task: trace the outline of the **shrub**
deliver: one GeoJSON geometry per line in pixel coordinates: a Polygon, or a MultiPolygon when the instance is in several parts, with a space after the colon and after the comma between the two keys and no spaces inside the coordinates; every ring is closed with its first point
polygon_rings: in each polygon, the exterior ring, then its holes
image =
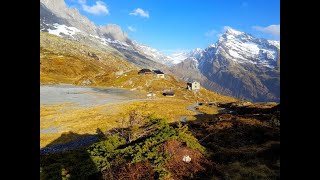
{"type": "Polygon", "coordinates": [[[197,139],[190,134],[186,125],[184,126],[180,125],[176,128],[169,125],[165,119],[158,118],[153,115],[148,117],[144,124],[140,125],[138,129],[134,132],[140,132],[135,135],[139,138],[132,141],[126,142],[125,137],[121,137],[120,133],[109,136],[103,141],[94,144],[87,149],[90,155],[98,168],[106,174],[109,178],[115,174],[113,173],[125,173],[123,168],[119,169],[122,165],[118,162],[136,164],[148,161],[155,172],[156,176],[163,178],[169,176],[170,173],[163,167],[170,157],[168,153],[162,148],[164,143],[171,140],[177,140],[185,144],[190,148],[204,152],[205,149],[198,143],[197,139]],[[116,168],[118,171],[114,172],[116,168]]]}

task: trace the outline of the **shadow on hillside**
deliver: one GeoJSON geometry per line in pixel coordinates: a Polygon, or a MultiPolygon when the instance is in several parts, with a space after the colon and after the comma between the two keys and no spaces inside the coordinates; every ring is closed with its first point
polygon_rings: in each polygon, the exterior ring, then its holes
{"type": "Polygon", "coordinates": [[[219,107],[224,108],[238,115],[242,115],[259,114],[271,114],[280,113],[280,104],[278,104],[274,106],[267,108],[268,106],[262,104],[252,105],[248,105],[238,106],[234,104],[236,103],[227,103],[223,104],[219,104],[219,107]]]}
{"type": "Polygon", "coordinates": [[[242,177],[250,179],[279,179],[280,175],[280,130],[279,126],[275,125],[272,118],[275,117],[280,120],[280,104],[271,108],[266,108],[243,106],[241,107],[233,106],[230,103],[219,106],[225,108],[215,115],[203,114],[195,115],[195,120],[186,122],[188,125],[191,132],[207,150],[209,153],[209,159],[218,164],[218,173],[216,176],[223,179],[226,178],[232,178],[242,177]]]}
{"type": "MultiPolygon", "coordinates": [[[[215,164],[214,168],[206,168],[200,173],[195,173],[193,177],[182,179],[191,179],[196,177],[200,179],[239,179],[240,176],[244,179],[279,179],[280,175],[280,128],[269,122],[271,117],[279,115],[280,113],[279,105],[271,108],[247,107],[235,107],[230,105],[222,105],[225,109],[215,115],[205,114],[199,114],[194,116],[196,120],[184,122],[188,125],[191,132],[206,149],[206,158],[215,164]],[[258,118],[251,115],[260,114],[258,118]]],[[[53,142],[40,150],[40,155],[41,179],[103,179],[102,174],[98,169],[85,148],[86,146],[103,139],[104,135],[110,135],[124,132],[128,129],[122,128],[115,128],[104,133],[98,129],[96,134],[78,134],[71,132],[63,134],[53,142]],[[60,144],[70,139],[78,139],[68,143],[60,144]]],[[[113,178],[122,175],[135,174],[147,177],[153,177],[151,165],[143,164],[127,164],[117,159],[112,160],[117,163],[108,171],[104,171],[105,175],[111,174],[113,178]],[[140,170],[137,170],[139,166],[140,170]]],[[[141,143],[155,130],[147,126],[142,126],[143,130],[141,136],[134,140],[122,145],[116,148],[122,149],[128,146],[141,143]]],[[[171,126],[177,126],[177,123],[172,123],[171,126]]],[[[180,163],[175,163],[180,166],[183,167],[180,163]]],[[[180,162],[180,157],[177,162],[180,162]]]]}
{"type": "Polygon", "coordinates": [[[85,147],[97,141],[98,139],[97,135],[87,134],[79,134],[71,132],[63,134],[58,138],[48,145],[40,150],[40,179],[46,180],[47,179],[102,179],[101,175],[98,171],[94,163],[87,152],[84,147],[85,147]],[[70,142],[62,144],[64,141],[74,139],[70,142]],[[96,174],[93,177],[92,174],[96,174]]]}

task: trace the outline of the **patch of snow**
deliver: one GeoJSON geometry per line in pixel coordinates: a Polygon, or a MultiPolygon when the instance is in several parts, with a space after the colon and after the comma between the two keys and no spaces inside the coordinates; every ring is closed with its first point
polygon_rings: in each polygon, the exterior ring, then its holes
{"type": "Polygon", "coordinates": [[[240,35],[244,33],[243,32],[238,31],[229,27],[228,29],[227,27],[226,33],[228,33],[238,36],[236,35],[240,35]]]}
{"type": "Polygon", "coordinates": [[[226,35],[226,39],[230,40],[236,38],[232,35],[226,35]]]}
{"type": "Polygon", "coordinates": [[[182,52],[180,53],[176,53],[169,56],[172,60],[173,65],[174,64],[177,64],[188,58],[187,54],[185,53],[187,52],[182,52]]]}
{"type": "Polygon", "coordinates": [[[173,60],[169,57],[163,54],[159,51],[158,50],[145,45],[143,45],[135,41],[133,41],[134,47],[136,51],[157,62],[170,66],[174,63],[172,63],[173,60]]]}
{"type": "Polygon", "coordinates": [[[271,40],[267,40],[269,44],[270,43],[272,45],[273,45],[280,49],[280,41],[271,40]]]}
{"type": "MultiPolygon", "coordinates": [[[[277,51],[268,47],[265,43],[269,43],[272,45],[277,46],[279,45],[277,41],[272,41],[268,40],[267,42],[263,41],[260,41],[255,38],[248,35],[246,38],[239,37],[233,38],[223,38],[219,40],[218,46],[220,46],[225,47],[222,49],[228,49],[228,54],[235,59],[233,59],[232,60],[239,63],[249,63],[267,67],[272,68],[277,56],[277,51]]],[[[216,54],[218,54],[220,49],[219,47],[216,52],[216,54]]],[[[226,37],[233,36],[227,34],[226,33],[226,37]]]]}
{"type": "Polygon", "coordinates": [[[99,36],[89,34],[89,36],[99,39],[103,39],[99,37],[97,37],[99,36]]]}
{"type": "Polygon", "coordinates": [[[275,60],[275,57],[273,52],[267,51],[267,53],[266,54],[268,59],[272,59],[275,60]]]}
{"type": "Polygon", "coordinates": [[[195,62],[197,69],[199,65],[199,64],[198,60],[196,58],[192,57],[190,59],[194,62],[195,62]]]}
{"type": "MultiPolygon", "coordinates": [[[[172,59],[172,63],[175,64],[177,64],[183,61],[188,58],[200,59],[203,55],[203,52],[206,51],[201,49],[201,48],[197,48],[191,51],[187,51],[176,53],[170,55],[169,58],[172,59]]],[[[211,46],[214,47],[214,45],[211,46]]]]}
{"type": "Polygon", "coordinates": [[[243,57],[239,55],[236,51],[230,50],[229,51],[229,55],[230,55],[235,58],[242,59],[243,59],[243,57]]]}
{"type": "Polygon", "coordinates": [[[62,36],[61,33],[66,34],[64,35],[72,36],[77,33],[82,31],[80,31],[80,30],[74,27],[69,27],[65,25],[62,24],[62,25],[56,23],[52,25],[54,26],[53,27],[57,29],[48,29],[48,32],[51,34],[53,34],[61,37],[62,36]]]}
{"type": "Polygon", "coordinates": [[[244,50],[252,54],[259,54],[259,51],[260,49],[257,44],[248,42],[249,43],[244,43],[242,44],[243,50],[244,50]]]}
{"type": "Polygon", "coordinates": [[[215,48],[217,46],[214,44],[212,44],[207,47],[209,48],[215,48]]]}

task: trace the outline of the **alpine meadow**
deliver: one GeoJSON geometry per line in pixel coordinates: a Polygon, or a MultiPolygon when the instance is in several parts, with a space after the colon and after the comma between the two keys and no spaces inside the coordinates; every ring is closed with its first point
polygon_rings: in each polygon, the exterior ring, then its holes
{"type": "Polygon", "coordinates": [[[177,0],[167,1],[155,0],[151,2],[146,0],[133,1],[97,0],[40,0],[40,180],[63,179],[146,180],[161,179],[165,180],[208,179],[230,180],[235,179],[280,179],[280,0],[264,1],[188,1],[177,0]]]}

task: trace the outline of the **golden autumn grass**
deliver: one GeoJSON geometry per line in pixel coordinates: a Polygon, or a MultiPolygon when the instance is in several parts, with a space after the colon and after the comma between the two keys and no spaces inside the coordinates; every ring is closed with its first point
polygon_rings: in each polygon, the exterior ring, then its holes
{"type": "Polygon", "coordinates": [[[199,111],[203,113],[211,115],[216,114],[220,113],[218,112],[219,108],[215,106],[210,107],[208,106],[199,106],[198,108],[198,112],[199,111]]]}
{"type": "Polygon", "coordinates": [[[176,94],[176,98],[179,98],[192,101],[213,101],[228,102],[235,101],[235,99],[230,97],[215,93],[202,88],[197,94],[186,90],[186,82],[177,79],[170,75],[166,74],[164,79],[158,79],[151,76],[142,76],[138,75],[139,68],[122,58],[110,52],[104,52],[69,41],[47,34],[41,32],[40,63],[40,80],[41,84],[56,84],[63,83],[79,85],[85,80],[90,80],[91,82],[90,86],[101,87],[118,87],[130,89],[135,89],[145,91],[153,91],[160,97],[162,92],[172,89],[176,94]],[[97,54],[100,58],[99,60],[95,60],[87,55],[88,52],[97,54]],[[54,46],[53,43],[58,43],[59,45],[54,46]],[[78,49],[86,49],[82,51],[78,49]],[[123,73],[116,74],[121,71],[123,73]]]}
{"type": "MultiPolygon", "coordinates": [[[[59,138],[62,133],[71,131],[75,133],[82,134],[89,133],[93,134],[99,128],[104,131],[120,126],[120,119],[128,112],[132,109],[136,109],[140,110],[145,114],[156,114],[159,116],[166,118],[171,122],[176,120],[182,116],[188,116],[186,120],[193,120],[194,112],[190,111],[186,109],[189,105],[193,104],[197,101],[209,102],[213,101],[224,102],[229,102],[234,101],[234,98],[223,96],[205,89],[201,89],[199,93],[195,93],[187,90],[183,87],[183,83],[180,84],[173,79],[163,79],[159,80],[153,80],[150,86],[154,88],[152,91],[156,93],[156,98],[152,100],[135,102],[126,104],[122,103],[96,106],[88,108],[76,107],[69,104],[64,104],[48,106],[41,106],[40,111],[40,125],[41,129],[44,129],[52,127],[58,127],[59,131],[58,133],[41,133],[40,138],[40,144],[42,148],[54,140],[59,138]],[[173,84],[172,86],[176,87],[175,93],[176,97],[163,97],[160,82],[164,83],[173,84]]],[[[143,87],[143,83],[152,78],[153,77],[147,77],[130,74],[124,77],[132,76],[138,78],[135,82],[143,87]]],[[[217,109],[202,106],[199,110],[209,114],[213,114],[217,113],[217,109]]],[[[141,91],[147,92],[146,86],[141,91]]],[[[119,80],[119,82],[125,82],[129,80],[119,80]]],[[[65,142],[73,139],[66,139],[65,142]]]]}
{"type": "MultiPolygon", "coordinates": [[[[190,105],[196,102],[231,102],[236,101],[236,99],[213,92],[207,90],[203,88],[197,93],[187,90],[185,82],[177,79],[170,75],[166,75],[166,79],[158,79],[151,76],[142,76],[138,75],[138,67],[130,63],[120,56],[113,52],[94,49],[88,46],[54,36],[47,33],[40,33],[40,84],[56,84],[63,83],[79,85],[85,80],[90,80],[93,87],[117,87],[129,89],[136,89],[144,93],[152,91],[157,95],[154,100],[137,102],[124,104],[124,103],[95,106],[88,108],[79,107],[66,103],[40,107],[40,125],[41,129],[54,128],[58,129],[59,133],[41,133],[40,138],[40,146],[43,147],[59,137],[62,133],[71,131],[78,134],[91,133],[95,133],[96,129],[99,128],[104,131],[119,126],[120,119],[131,109],[136,108],[142,110],[144,114],[156,114],[169,120],[173,121],[182,116],[188,116],[187,120],[191,120],[194,113],[185,109],[190,105]],[[163,97],[162,92],[172,89],[175,93],[175,98],[163,97]],[[99,57],[99,61],[88,56],[88,53],[94,53],[99,57]]],[[[210,109],[203,109],[204,112],[214,113],[217,111],[210,109]]]]}
{"type": "MultiPolygon", "coordinates": [[[[58,127],[59,131],[58,133],[42,133],[40,136],[40,147],[43,147],[49,144],[56,139],[61,136],[62,133],[71,131],[80,134],[91,133],[91,134],[95,133],[97,128],[100,128],[103,132],[113,128],[121,126],[121,118],[125,117],[128,112],[133,109],[140,110],[144,115],[155,114],[158,116],[165,118],[172,122],[183,116],[190,116],[195,114],[192,111],[186,110],[186,106],[191,105],[188,101],[176,99],[160,98],[159,99],[147,101],[141,101],[129,103],[123,103],[103,105],[96,106],[88,108],[84,108],[75,106],[68,106],[64,104],[50,106],[48,105],[40,107],[40,128],[44,129],[52,127],[58,127]]],[[[73,139],[68,139],[67,141],[73,139]]]]}
{"type": "Polygon", "coordinates": [[[65,39],[43,32],[40,32],[40,82],[44,84],[61,83],[66,83],[77,84],[82,82],[80,80],[90,79],[93,80],[96,76],[101,75],[109,75],[120,70],[126,71],[128,70],[137,69],[137,67],[131,63],[130,63],[116,53],[109,50],[99,50],[78,42],[73,41],[65,39]],[[94,59],[87,54],[94,54],[100,58],[98,59],[94,59]]]}

